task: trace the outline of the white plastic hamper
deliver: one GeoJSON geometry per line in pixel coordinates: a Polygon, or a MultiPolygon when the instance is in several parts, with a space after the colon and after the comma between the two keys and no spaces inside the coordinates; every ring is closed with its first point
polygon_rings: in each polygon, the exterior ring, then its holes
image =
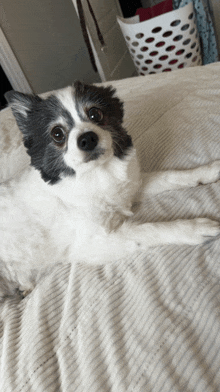
{"type": "Polygon", "coordinates": [[[195,14],[192,3],[176,10],[164,14],[146,21],[140,22],[138,16],[125,19],[117,16],[117,19],[123,34],[133,60],[139,75],[169,71],[186,67],[200,65],[202,64],[201,52],[196,22],[195,14]]]}

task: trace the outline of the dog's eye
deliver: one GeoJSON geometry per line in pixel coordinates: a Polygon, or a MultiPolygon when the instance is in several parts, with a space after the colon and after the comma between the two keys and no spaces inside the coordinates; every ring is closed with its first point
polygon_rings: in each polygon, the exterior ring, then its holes
{"type": "Polygon", "coordinates": [[[103,112],[99,109],[94,107],[90,109],[89,108],[88,115],[89,119],[94,122],[98,123],[102,121],[103,117],[103,112]]]}
{"type": "Polygon", "coordinates": [[[51,132],[51,136],[56,143],[59,144],[63,144],[65,141],[65,134],[63,130],[60,126],[57,126],[53,128],[51,132]]]}

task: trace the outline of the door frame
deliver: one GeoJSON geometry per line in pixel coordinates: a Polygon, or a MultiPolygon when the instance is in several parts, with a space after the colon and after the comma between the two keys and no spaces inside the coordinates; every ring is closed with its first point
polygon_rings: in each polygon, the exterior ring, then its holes
{"type": "Polygon", "coordinates": [[[25,93],[32,93],[33,91],[30,84],[27,79],[20,66],[19,63],[16,58],[11,47],[4,34],[0,26],[0,61],[2,68],[10,83],[14,90],[25,93]]]}

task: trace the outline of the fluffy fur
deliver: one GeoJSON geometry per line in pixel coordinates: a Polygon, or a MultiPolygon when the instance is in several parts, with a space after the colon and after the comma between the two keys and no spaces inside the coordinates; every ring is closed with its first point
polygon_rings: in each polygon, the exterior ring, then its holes
{"type": "Polygon", "coordinates": [[[77,82],[72,86],[52,93],[45,98],[13,92],[9,97],[12,110],[23,137],[24,144],[31,159],[31,165],[17,177],[1,187],[0,208],[0,227],[1,233],[0,262],[1,269],[0,286],[0,298],[13,293],[16,288],[26,293],[33,289],[40,276],[57,263],[70,262],[104,263],[117,260],[133,253],[158,244],[199,244],[220,232],[218,222],[207,219],[180,220],[172,222],[136,224],[132,216],[132,206],[135,201],[144,199],[146,192],[159,192],[216,181],[219,177],[220,165],[219,161],[197,169],[178,172],[172,171],[140,175],[138,162],[131,138],[123,127],[123,104],[115,95],[115,90],[110,87],[96,87],[77,82]]]}

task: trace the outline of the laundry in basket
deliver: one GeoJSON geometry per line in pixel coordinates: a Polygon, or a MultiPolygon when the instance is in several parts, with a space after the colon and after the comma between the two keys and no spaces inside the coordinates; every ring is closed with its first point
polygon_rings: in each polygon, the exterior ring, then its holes
{"type": "Polygon", "coordinates": [[[189,4],[181,8],[139,23],[139,16],[128,18],[116,17],[138,73],[140,75],[169,71],[191,66],[201,65],[202,61],[200,45],[193,4],[189,4]]]}

